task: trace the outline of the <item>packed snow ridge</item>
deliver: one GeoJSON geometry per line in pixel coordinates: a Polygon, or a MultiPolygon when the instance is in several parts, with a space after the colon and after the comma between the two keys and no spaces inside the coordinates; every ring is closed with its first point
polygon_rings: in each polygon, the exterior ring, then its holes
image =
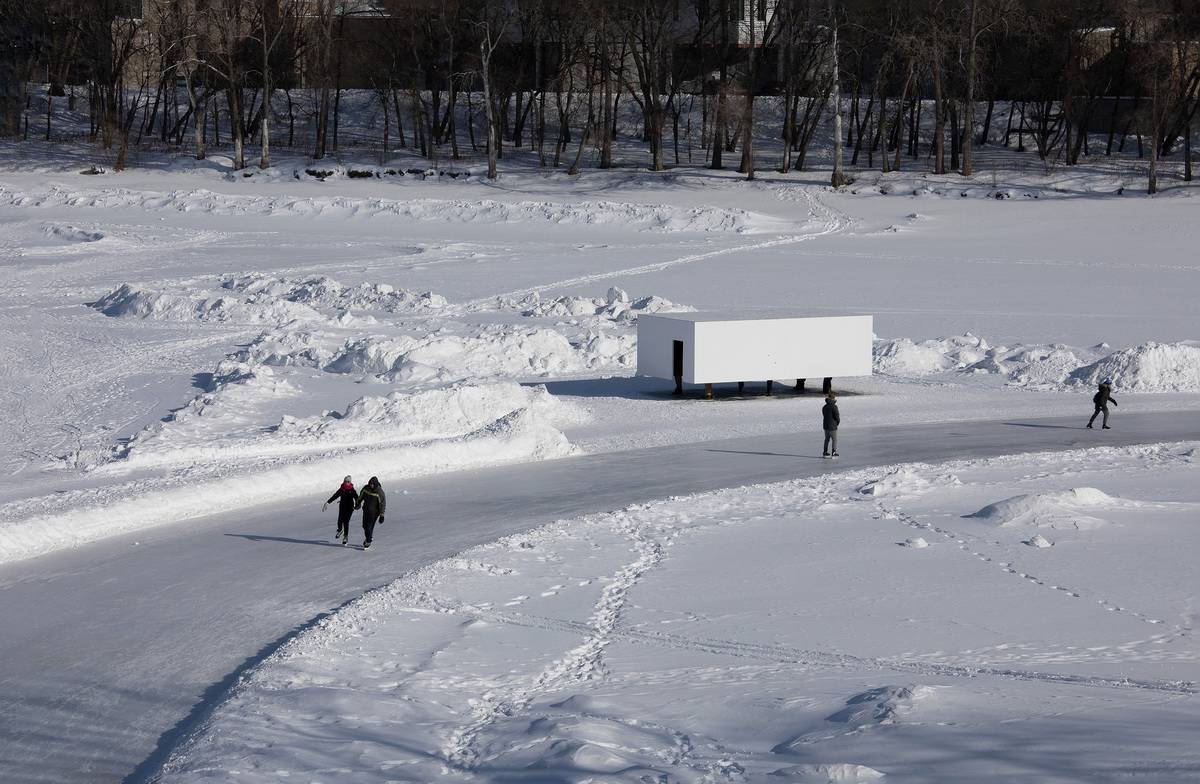
{"type": "Polygon", "coordinates": [[[920,341],[905,338],[877,339],[874,348],[874,372],[883,375],[902,378],[917,378],[944,374],[1003,378],[1007,384],[1031,389],[1054,390],[1094,386],[1103,380],[1111,380],[1115,390],[1138,392],[1200,392],[1200,345],[1190,341],[1169,344],[1149,343],[1113,352],[1104,344],[1084,349],[1059,344],[1041,345],[993,346],[985,339],[968,333],[963,335],[920,341]]]}
{"type": "Polygon", "coordinates": [[[707,233],[752,233],[794,230],[794,225],[773,217],[740,209],[709,206],[694,207],[602,201],[559,202],[440,199],[393,199],[332,196],[326,197],[292,197],[284,195],[238,195],[201,189],[158,192],[123,189],[68,189],[55,184],[33,194],[0,182],[0,207],[61,207],[199,213],[226,216],[274,216],[387,218],[446,223],[500,224],[535,223],[564,226],[614,225],[629,230],[707,233]]]}

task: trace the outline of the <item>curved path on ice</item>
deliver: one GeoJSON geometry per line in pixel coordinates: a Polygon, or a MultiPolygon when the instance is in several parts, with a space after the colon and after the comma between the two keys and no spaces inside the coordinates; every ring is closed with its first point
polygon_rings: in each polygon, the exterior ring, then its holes
{"type": "Polygon", "coordinates": [[[245,514],[187,521],[0,568],[0,780],[28,782],[149,781],[166,755],[243,673],[316,617],[408,571],[471,546],[551,521],[654,499],[724,487],[785,480],[855,467],[1056,450],[1200,439],[1200,414],[1122,414],[1113,431],[1084,430],[1077,420],[962,423],[847,429],[841,434],[846,456],[836,464],[814,456],[818,433],[801,440],[793,435],[725,440],[494,468],[428,478],[389,488],[393,505],[370,553],[332,545],[333,516],[319,513],[326,487],[305,498],[281,498],[245,514]]]}

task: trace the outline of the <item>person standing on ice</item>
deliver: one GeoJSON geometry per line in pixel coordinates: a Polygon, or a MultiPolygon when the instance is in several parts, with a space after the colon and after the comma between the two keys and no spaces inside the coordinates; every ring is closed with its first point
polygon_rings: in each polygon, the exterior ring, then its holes
{"type": "Polygon", "coordinates": [[[339,502],[336,540],[340,537],[343,545],[347,544],[348,538],[349,524],[353,513],[359,501],[359,496],[352,482],[351,476],[347,475],[338,489],[323,505],[322,510],[325,511],[335,500],[339,502]]]}
{"type": "Polygon", "coordinates": [[[363,550],[368,549],[371,545],[373,538],[373,533],[376,523],[383,524],[386,507],[386,496],[377,477],[372,476],[359,495],[358,507],[362,509],[362,523],[364,534],[363,550]]]}
{"type": "Polygon", "coordinates": [[[839,456],[837,449],[837,431],[840,424],[840,415],[837,405],[836,394],[831,391],[826,396],[826,401],[822,409],[823,428],[824,432],[823,457],[830,458],[835,458],[839,456]]]}
{"type": "Polygon", "coordinates": [[[1118,405],[1116,399],[1111,396],[1111,381],[1105,378],[1099,385],[1097,393],[1093,396],[1093,402],[1095,406],[1095,410],[1087,425],[1089,429],[1093,428],[1093,424],[1098,415],[1103,413],[1102,424],[1102,429],[1111,429],[1108,424],[1109,416],[1108,404],[1110,403],[1114,406],[1118,405]]]}

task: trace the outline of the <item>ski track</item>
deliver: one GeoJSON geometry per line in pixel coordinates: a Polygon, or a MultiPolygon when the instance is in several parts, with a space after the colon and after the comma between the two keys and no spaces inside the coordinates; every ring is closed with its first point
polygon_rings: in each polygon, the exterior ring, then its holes
{"type": "Polygon", "coordinates": [[[810,216],[820,227],[815,231],[689,255],[661,262],[575,277],[496,294],[462,303],[459,307],[469,311],[489,307],[499,298],[516,298],[535,293],[581,285],[614,278],[647,274],[732,254],[796,244],[843,231],[852,225],[852,220],[844,213],[834,210],[822,202],[811,189],[801,187],[800,192],[808,206],[810,216]]]}

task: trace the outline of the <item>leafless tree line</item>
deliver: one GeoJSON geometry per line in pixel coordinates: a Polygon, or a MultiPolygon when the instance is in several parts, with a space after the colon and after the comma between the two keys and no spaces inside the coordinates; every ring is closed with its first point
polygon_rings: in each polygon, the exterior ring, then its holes
{"type": "Polygon", "coordinates": [[[291,147],[300,108],[314,117],[313,157],[320,160],[339,148],[343,97],[349,88],[370,89],[379,109],[382,149],[409,148],[434,161],[482,151],[494,178],[507,151],[528,148],[541,164],[579,172],[588,151],[599,168],[610,168],[622,137],[621,108],[641,119],[635,140],[653,171],[686,162],[723,169],[728,154],[740,153],[739,172],[753,178],[762,128],[779,129],[779,171],[805,169],[819,128],[834,127],[834,185],[846,181],[845,167],[894,170],[925,157],[935,173],[974,174],[974,150],[985,144],[1031,149],[1048,164],[1075,165],[1085,156],[1135,151],[1150,160],[1150,191],[1156,190],[1159,158],[1183,150],[1184,178],[1191,180],[1191,132],[1200,94],[1200,0],[402,0],[363,2],[337,0],[0,0],[0,89],[39,74],[50,83],[45,135],[50,138],[54,99],[86,93],[92,113],[91,134],[124,164],[128,148],[148,135],[205,156],[208,144],[231,144],[235,169],[246,166],[247,147],[258,145],[260,167],[270,166],[273,139],[284,132],[291,147]]]}

